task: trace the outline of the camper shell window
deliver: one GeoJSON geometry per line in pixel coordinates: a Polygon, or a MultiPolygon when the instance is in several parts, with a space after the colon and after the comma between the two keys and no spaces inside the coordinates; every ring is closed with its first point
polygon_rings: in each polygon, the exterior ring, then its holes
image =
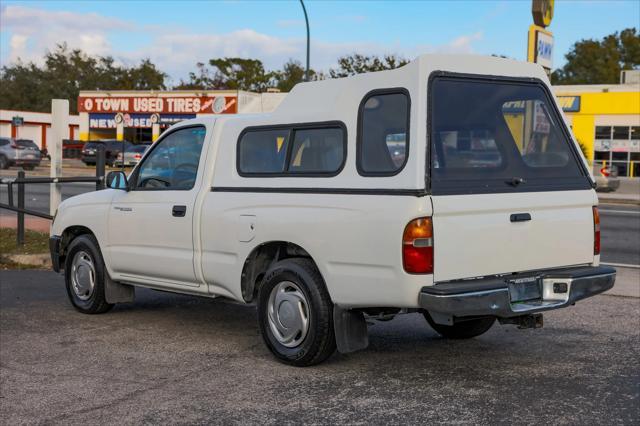
{"type": "Polygon", "coordinates": [[[431,78],[429,86],[429,103],[430,173],[427,177],[434,195],[481,193],[517,192],[580,189],[590,189],[591,183],[568,132],[546,87],[536,80],[507,79],[503,80],[442,75],[431,78]]]}
{"type": "Polygon", "coordinates": [[[409,153],[410,97],[407,89],[398,88],[372,91],[365,96],[360,105],[358,117],[357,169],[361,176],[392,176],[398,174],[404,167],[407,161],[409,153]]]}

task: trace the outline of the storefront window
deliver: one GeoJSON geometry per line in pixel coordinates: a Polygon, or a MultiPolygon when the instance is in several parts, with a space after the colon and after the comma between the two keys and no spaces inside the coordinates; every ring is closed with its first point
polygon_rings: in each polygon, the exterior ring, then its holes
{"type": "Polygon", "coordinates": [[[595,132],[594,151],[594,170],[598,170],[605,165],[615,167],[621,177],[640,177],[640,126],[596,126],[595,132]]]}
{"type": "Polygon", "coordinates": [[[617,126],[613,127],[613,139],[622,140],[628,140],[629,138],[629,127],[625,126],[617,126]]]}
{"type": "Polygon", "coordinates": [[[611,139],[611,127],[609,126],[597,126],[596,128],[595,139],[611,139]]]}

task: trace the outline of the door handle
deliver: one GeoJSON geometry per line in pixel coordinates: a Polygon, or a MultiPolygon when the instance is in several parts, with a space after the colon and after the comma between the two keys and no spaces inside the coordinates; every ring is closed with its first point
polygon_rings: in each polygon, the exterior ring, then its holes
{"type": "Polygon", "coordinates": [[[513,222],[517,222],[530,221],[532,216],[528,213],[518,213],[516,214],[511,214],[510,217],[510,221],[513,222]]]}
{"type": "Polygon", "coordinates": [[[184,217],[186,213],[187,208],[183,205],[174,205],[172,209],[172,215],[175,217],[184,217]]]}

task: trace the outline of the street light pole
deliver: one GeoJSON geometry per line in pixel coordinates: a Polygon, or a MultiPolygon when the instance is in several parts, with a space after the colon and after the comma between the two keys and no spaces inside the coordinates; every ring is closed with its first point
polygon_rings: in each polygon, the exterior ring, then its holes
{"type": "Polygon", "coordinates": [[[310,34],[308,17],[306,9],[303,0],[300,0],[300,3],[303,9],[306,25],[307,38],[306,53],[306,62],[305,81],[310,81],[310,34]]]}

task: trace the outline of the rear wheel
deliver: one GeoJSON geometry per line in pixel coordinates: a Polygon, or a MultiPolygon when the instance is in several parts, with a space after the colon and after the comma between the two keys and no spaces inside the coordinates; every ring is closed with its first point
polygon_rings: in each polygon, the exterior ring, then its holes
{"type": "Polygon", "coordinates": [[[453,339],[466,339],[475,337],[485,333],[491,328],[495,321],[494,317],[481,318],[462,321],[456,323],[452,325],[444,325],[435,323],[428,312],[424,312],[424,317],[433,329],[444,338],[453,339]]]}
{"type": "Polygon", "coordinates": [[[0,169],[8,169],[9,167],[9,162],[5,156],[4,155],[0,155],[0,169]]]}
{"type": "Polygon", "coordinates": [[[308,366],[320,363],[326,359],[335,351],[336,345],[333,324],[333,306],[323,280],[313,262],[307,259],[293,258],[276,263],[267,273],[259,292],[258,315],[260,331],[267,346],[280,361],[295,366],[308,366]]]}
{"type": "Polygon", "coordinates": [[[83,313],[90,314],[104,313],[114,306],[106,302],[105,293],[105,266],[97,242],[93,236],[87,235],[81,235],[71,242],[67,251],[65,265],[65,281],[68,297],[74,308],[83,313]]]}

